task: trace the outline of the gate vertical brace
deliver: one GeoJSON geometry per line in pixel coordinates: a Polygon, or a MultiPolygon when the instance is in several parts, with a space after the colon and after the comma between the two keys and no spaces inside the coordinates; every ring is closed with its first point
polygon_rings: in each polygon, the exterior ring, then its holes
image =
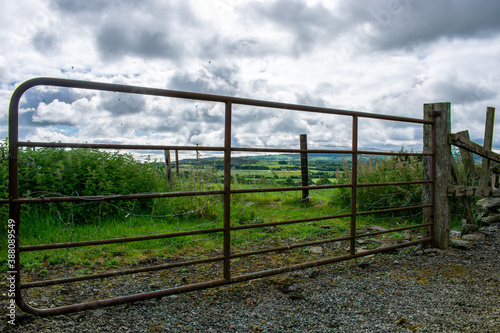
{"type": "Polygon", "coordinates": [[[350,254],[353,255],[356,253],[356,226],[357,204],[357,161],[358,139],[358,116],[353,116],[352,121],[352,157],[351,166],[352,170],[351,175],[351,210],[350,233],[351,238],[350,241],[350,254]]]}
{"type": "Polygon", "coordinates": [[[223,245],[224,261],[224,269],[223,276],[224,280],[229,281],[231,277],[230,257],[231,253],[230,237],[231,227],[230,215],[231,193],[231,134],[232,112],[232,104],[228,100],[225,104],[225,120],[224,161],[224,209],[223,213],[224,229],[223,245]]]}
{"type": "Polygon", "coordinates": [[[450,238],[450,198],[447,194],[447,190],[451,177],[450,159],[451,157],[451,148],[448,139],[451,132],[451,103],[430,103],[424,105],[424,119],[433,119],[434,123],[430,131],[428,126],[424,126],[424,151],[427,152],[432,149],[432,162],[423,166],[431,169],[431,178],[433,182],[430,193],[425,193],[425,186],[424,189],[424,195],[433,202],[431,209],[424,209],[424,222],[432,222],[430,233],[434,247],[441,249],[448,249],[450,238]]]}

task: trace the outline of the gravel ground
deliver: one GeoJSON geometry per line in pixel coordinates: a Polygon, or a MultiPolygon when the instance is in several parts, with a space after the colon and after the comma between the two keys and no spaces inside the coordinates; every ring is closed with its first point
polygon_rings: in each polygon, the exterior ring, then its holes
{"type": "MultiPolygon", "coordinates": [[[[26,314],[17,308],[17,326],[8,325],[5,314],[6,298],[1,298],[2,314],[1,331],[12,332],[292,332],[500,332],[500,225],[490,226],[489,235],[470,250],[451,249],[444,251],[429,249],[423,251],[416,247],[402,249],[389,254],[381,254],[352,261],[339,263],[228,286],[147,301],[49,318],[41,318],[26,314]]],[[[119,288],[134,288],[131,284],[119,288]]]]}

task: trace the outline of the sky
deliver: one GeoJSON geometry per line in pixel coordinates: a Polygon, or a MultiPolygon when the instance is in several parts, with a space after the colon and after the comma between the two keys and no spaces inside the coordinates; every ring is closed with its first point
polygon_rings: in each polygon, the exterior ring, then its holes
{"type": "MultiPolygon", "coordinates": [[[[363,0],[355,1],[273,0],[269,1],[223,0],[140,1],[136,0],[7,0],[0,2],[0,137],[8,136],[8,104],[13,91],[22,82],[35,77],[55,77],[197,92],[417,118],[422,118],[423,103],[452,102],[452,132],[468,129],[473,140],[482,144],[487,106],[500,107],[500,0],[363,0]]],[[[23,98],[20,111],[20,139],[33,141],[90,142],[110,142],[130,144],[145,144],[223,146],[224,128],[223,104],[49,87],[39,87],[28,91],[23,98]]],[[[298,148],[299,134],[308,134],[309,148],[349,147],[351,143],[351,118],[235,105],[233,113],[232,145],[239,146],[298,148]]],[[[360,123],[359,148],[383,150],[421,149],[422,127],[403,123],[361,119],[360,123]]],[[[500,149],[500,135],[494,135],[494,149],[500,149]]]]}

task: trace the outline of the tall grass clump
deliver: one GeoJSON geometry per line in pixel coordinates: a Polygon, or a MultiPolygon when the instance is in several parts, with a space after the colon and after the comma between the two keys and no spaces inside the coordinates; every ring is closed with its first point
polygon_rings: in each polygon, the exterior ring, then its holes
{"type": "MultiPolygon", "coordinates": [[[[415,156],[391,156],[387,158],[377,158],[371,157],[364,159],[358,161],[357,178],[357,184],[372,183],[384,183],[405,182],[421,180],[423,175],[423,167],[421,157],[415,156]]],[[[419,205],[422,201],[422,184],[412,184],[410,185],[399,185],[383,186],[361,187],[357,187],[357,211],[369,211],[416,205],[419,205]]],[[[337,170],[337,180],[338,184],[348,184],[351,182],[352,172],[348,161],[343,160],[343,171],[337,170]]],[[[341,188],[340,190],[343,195],[339,196],[337,200],[341,201],[340,204],[349,205],[351,200],[351,188],[341,188]]],[[[393,216],[398,213],[391,213],[393,216]]],[[[405,214],[404,210],[401,214],[405,214]]]]}

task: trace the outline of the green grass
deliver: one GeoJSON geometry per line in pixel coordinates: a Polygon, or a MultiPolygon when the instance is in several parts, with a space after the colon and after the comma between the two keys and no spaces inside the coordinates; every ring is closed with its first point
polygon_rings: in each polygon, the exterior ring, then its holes
{"type": "MultiPolygon", "coordinates": [[[[205,235],[182,236],[173,238],[146,240],[142,241],[65,249],[55,249],[21,253],[21,264],[29,270],[37,270],[43,267],[62,264],[87,266],[102,265],[109,268],[124,263],[137,263],[141,260],[151,257],[166,257],[202,255],[214,248],[222,248],[221,243],[222,235],[209,234],[205,235]]],[[[52,218],[39,219],[36,223],[31,223],[31,218],[26,218],[21,225],[21,246],[98,240],[148,235],[152,234],[169,233],[185,230],[205,229],[204,225],[207,221],[200,218],[183,219],[178,223],[177,219],[169,219],[153,221],[151,217],[136,217],[119,220],[115,218],[105,219],[97,223],[76,225],[56,223],[52,218]]],[[[208,227],[220,227],[220,223],[208,227]]]]}
{"type": "MultiPolygon", "coordinates": [[[[70,219],[63,220],[51,204],[47,205],[48,214],[24,212],[21,223],[21,246],[73,242],[138,236],[222,227],[222,202],[218,196],[196,197],[202,201],[194,202],[192,198],[178,198],[162,199],[163,205],[157,204],[157,211],[147,213],[155,216],[128,216],[101,218],[96,219],[91,223],[76,223],[70,219]],[[175,207],[176,215],[161,216],[163,209],[175,207]],[[198,209],[208,203],[203,210],[198,209]]],[[[208,255],[212,250],[222,250],[222,233],[198,235],[115,244],[27,252],[21,254],[21,263],[27,270],[38,270],[45,267],[57,265],[88,266],[98,265],[109,268],[124,263],[134,264],[149,257],[171,257],[180,256],[191,257],[208,255]]],[[[315,191],[308,205],[301,203],[301,192],[234,194],[230,213],[233,226],[299,219],[334,214],[337,207],[331,205],[332,198],[338,194],[338,189],[315,191]]],[[[325,230],[319,227],[326,224],[337,225],[338,221],[329,220],[318,222],[232,231],[233,245],[243,248],[257,242],[262,246],[286,241],[291,237],[299,239],[312,239],[325,230]]],[[[2,244],[2,250],[6,252],[6,244],[2,244]]]]}

